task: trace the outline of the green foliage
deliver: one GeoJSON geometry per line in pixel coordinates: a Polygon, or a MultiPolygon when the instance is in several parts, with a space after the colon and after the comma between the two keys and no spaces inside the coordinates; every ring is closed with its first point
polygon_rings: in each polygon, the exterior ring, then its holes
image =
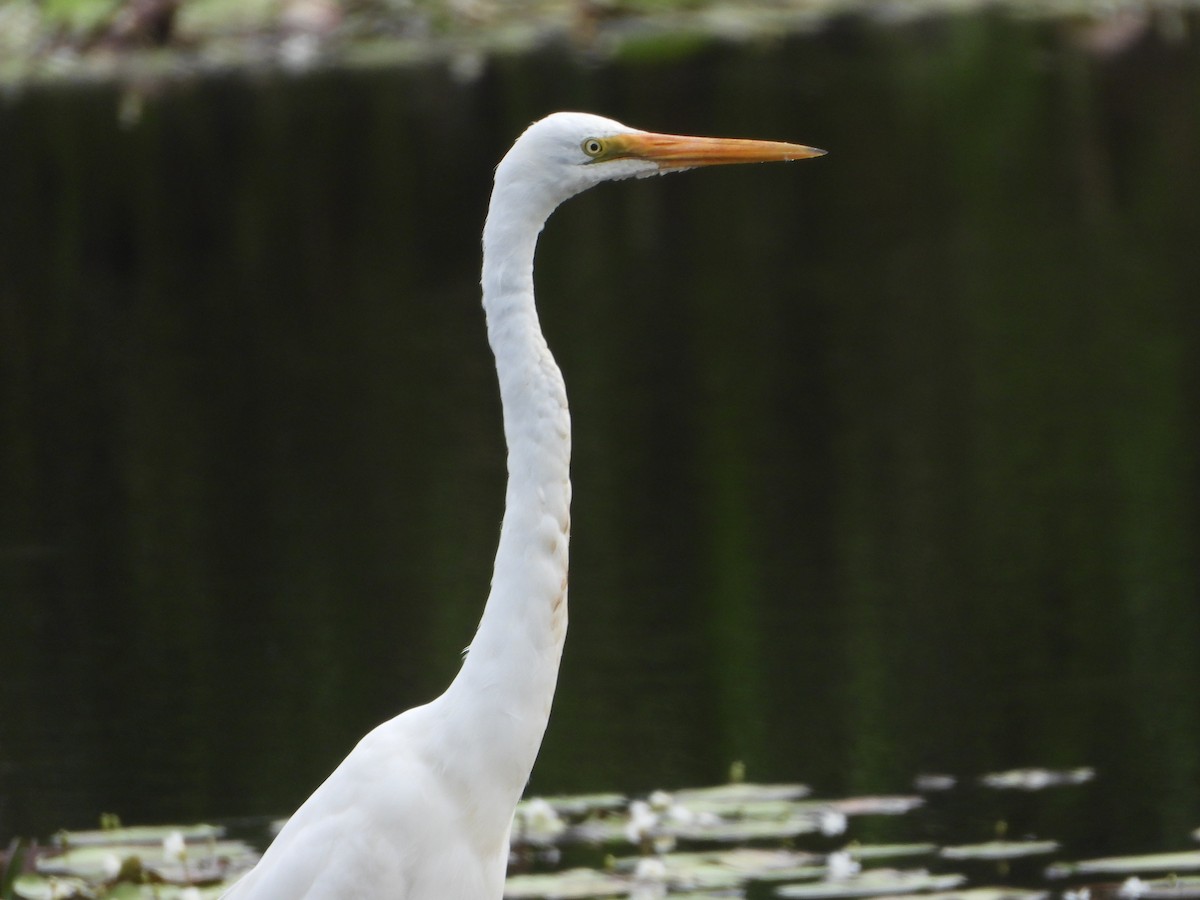
{"type": "Polygon", "coordinates": [[[10,843],[5,857],[4,864],[0,871],[0,900],[14,900],[14,883],[22,868],[25,854],[25,844],[21,838],[14,838],[10,843]]]}
{"type": "Polygon", "coordinates": [[[121,5],[120,0],[46,0],[43,10],[48,24],[62,28],[72,35],[85,35],[95,32],[111,20],[121,5]]]}

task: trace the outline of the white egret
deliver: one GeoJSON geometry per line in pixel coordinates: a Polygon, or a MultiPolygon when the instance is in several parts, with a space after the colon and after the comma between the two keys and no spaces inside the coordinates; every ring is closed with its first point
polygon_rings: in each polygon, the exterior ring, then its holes
{"type": "Polygon", "coordinates": [[[567,624],[570,424],[563,379],[543,337],[534,304],[533,265],[536,240],[550,214],[564,200],[600,182],[677,171],[698,166],[798,159],[820,155],[823,151],[788,143],[666,135],[641,131],[593,114],[556,113],[529,126],[498,165],[483,235],[482,293],[488,333],[498,375],[508,456],[508,483],[490,594],[460,672],[441,697],[389,720],[369,733],[288,821],[255,868],[226,893],[230,900],[286,900],[348,898],[411,900],[497,900],[502,897],[514,810],[530,774],[548,721],[567,624]]]}

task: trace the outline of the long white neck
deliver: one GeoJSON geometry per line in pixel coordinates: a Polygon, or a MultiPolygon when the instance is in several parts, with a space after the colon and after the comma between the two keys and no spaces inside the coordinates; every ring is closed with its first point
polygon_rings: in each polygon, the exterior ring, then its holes
{"type": "Polygon", "coordinates": [[[489,798],[507,816],[519,798],[532,769],[549,716],[567,624],[570,426],[564,382],[540,330],[533,294],[533,257],[538,234],[551,209],[534,203],[498,176],[484,233],[482,285],[489,341],[495,357],[502,403],[508,474],[505,508],[489,598],[460,673],[440,702],[459,742],[455,756],[464,759],[462,777],[477,792],[476,802],[489,798]]]}

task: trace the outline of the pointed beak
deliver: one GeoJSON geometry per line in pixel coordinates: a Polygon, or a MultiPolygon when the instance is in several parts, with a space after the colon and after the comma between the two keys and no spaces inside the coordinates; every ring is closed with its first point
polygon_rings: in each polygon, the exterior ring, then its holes
{"type": "Polygon", "coordinates": [[[827,151],[792,143],[743,139],[701,137],[641,132],[616,135],[609,139],[612,146],[611,159],[622,158],[642,159],[656,163],[661,170],[668,171],[702,166],[796,160],[821,156],[827,151]]]}

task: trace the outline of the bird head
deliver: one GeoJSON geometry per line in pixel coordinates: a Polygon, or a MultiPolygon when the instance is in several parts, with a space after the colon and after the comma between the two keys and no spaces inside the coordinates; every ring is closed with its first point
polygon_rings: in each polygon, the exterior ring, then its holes
{"type": "Polygon", "coordinates": [[[523,190],[537,191],[552,207],[599,182],[669,173],[702,166],[802,159],[823,155],[825,151],[793,143],[662,134],[639,130],[600,116],[575,112],[557,112],[534,123],[520,136],[497,169],[496,182],[520,184],[523,190]]]}

